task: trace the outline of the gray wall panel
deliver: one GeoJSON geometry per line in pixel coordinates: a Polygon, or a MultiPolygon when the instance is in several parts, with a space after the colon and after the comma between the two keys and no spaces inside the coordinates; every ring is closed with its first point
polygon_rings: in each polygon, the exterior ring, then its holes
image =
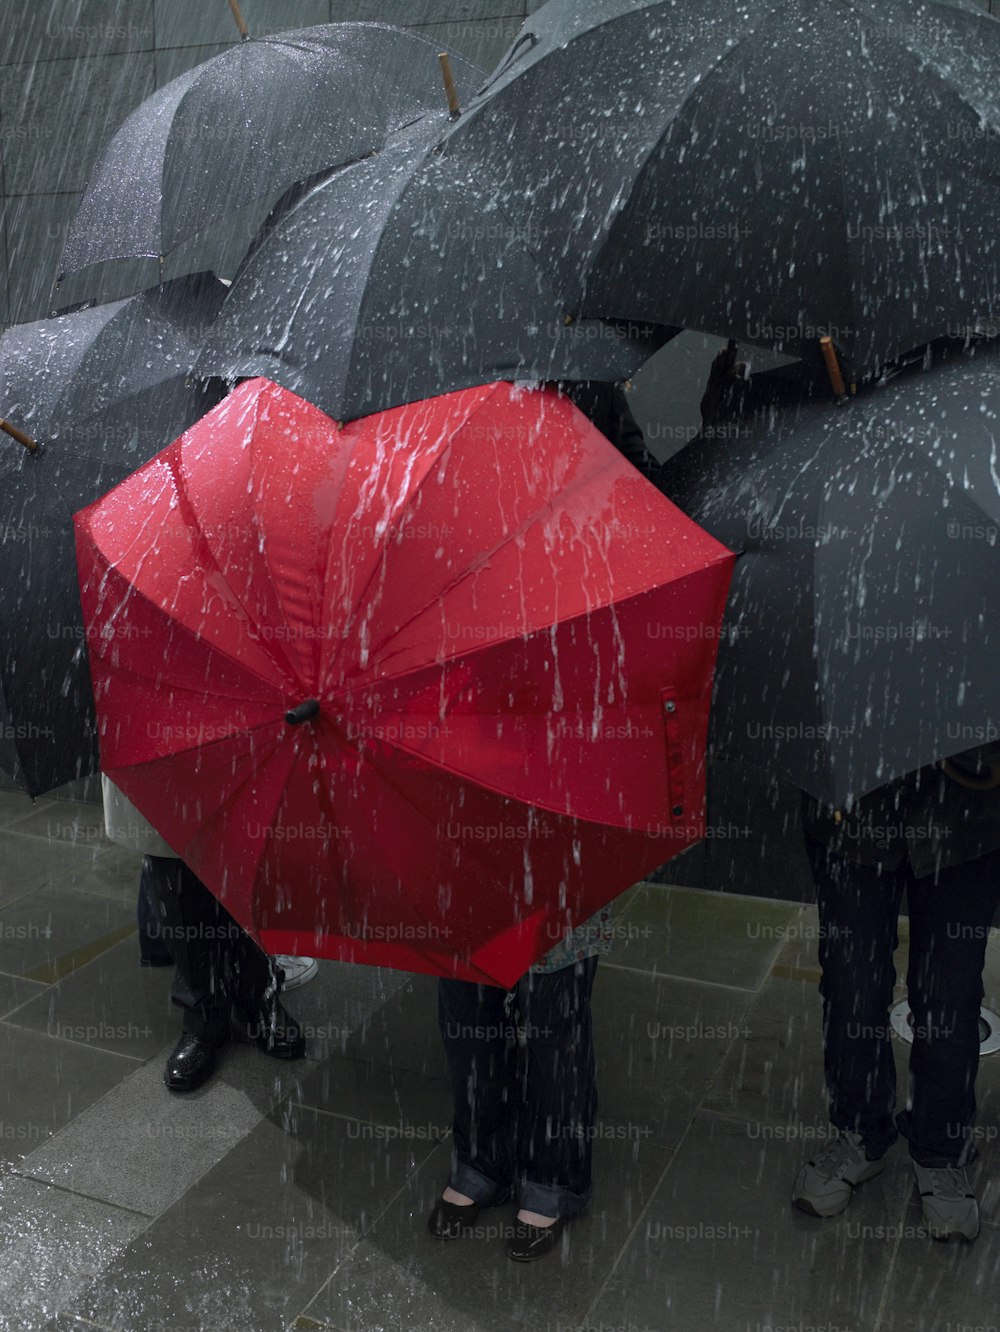
{"type": "Polygon", "coordinates": [[[127,115],[154,90],[154,63],[151,51],[7,67],[0,83],[0,116],[6,130],[4,167],[6,195],[53,193],[81,190],[101,149],[127,115]]]}
{"type": "Polygon", "coordinates": [[[523,20],[520,16],[508,16],[463,23],[454,21],[417,26],[415,30],[474,62],[488,72],[492,70],[506,53],[523,20]]]}
{"type": "Polygon", "coordinates": [[[151,50],[154,44],[153,0],[7,0],[3,7],[4,22],[0,31],[0,65],[24,63],[61,58],[74,58],[139,50],[151,50]]]}
{"type": "Polygon", "coordinates": [[[332,0],[331,16],[334,21],[380,20],[403,26],[413,26],[444,22],[464,23],[497,17],[515,15],[523,17],[525,11],[524,0],[332,0]]]}
{"type": "Polygon", "coordinates": [[[207,44],[159,50],[155,51],[155,75],[157,88],[161,88],[167,83],[201,63],[231,48],[232,43],[207,44]]]}
{"type": "Polygon", "coordinates": [[[6,200],[6,230],[10,280],[8,288],[10,321],[19,323],[46,317],[53,309],[53,290],[62,251],[78,198],[75,194],[35,194],[6,200]]]}
{"type": "Polygon", "coordinates": [[[6,201],[0,197],[0,330],[10,321],[8,294],[9,281],[8,276],[8,261],[6,241],[6,201]]]}
{"type": "MultiPolygon", "coordinates": [[[[227,0],[156,0],[154,10],[156,45],[158,49],[225,42],[238,38],[238,31],[227,0]]],[[[241,0],[240,6],[250,32],[255,35],[322,24],[330,22],[330,0],[241,0]]]]}

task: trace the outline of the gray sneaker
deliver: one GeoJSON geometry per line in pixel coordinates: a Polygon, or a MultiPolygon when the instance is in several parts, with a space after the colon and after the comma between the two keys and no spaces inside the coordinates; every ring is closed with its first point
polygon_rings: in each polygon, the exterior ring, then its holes
{"type": "Polygon", "coordinates": [[[801,1169],[795,1183],[792,1196],[792,1205],[812,1215],[825,1218],[841,1213],[848,1205],[854,1187],[874,1177],[884,1169],[885,1159],[871,1160],[867,1158],[861,1136],[855,1132],[838,1131],[801,1169]]]}
{"type": "Polygon", "coordinates": [[[969,1181],[966,1169],[956,1167],[924,1168],[914,1162],[913,1168],[917,1181],[925,1223],[932,1239],[948,1242],[953,1236],[961,1241],[972,1242],[979,1233],[979,1210],[974,1191],[969,1181]]]}

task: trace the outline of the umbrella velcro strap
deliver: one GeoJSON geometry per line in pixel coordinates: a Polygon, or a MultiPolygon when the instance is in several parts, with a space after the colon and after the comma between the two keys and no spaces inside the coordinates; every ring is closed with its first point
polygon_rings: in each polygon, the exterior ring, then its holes
{"type": "Polygon", "coordinates": [[[666,746],[666,761],[668,785],[668,795],[672,817],[683,818],[685,811],[685,785],[684,752],[678,700],[672,691],[665,691],[661,696],[666,746]]]}

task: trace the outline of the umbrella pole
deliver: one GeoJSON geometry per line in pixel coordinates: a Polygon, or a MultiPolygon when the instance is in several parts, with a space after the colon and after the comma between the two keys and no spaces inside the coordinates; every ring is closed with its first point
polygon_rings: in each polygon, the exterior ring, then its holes
{"type": "Polygon", "coordinates": [[[460,113],[460,104],[451,66],[450,55],[446,52],[440,52],[439,59],[451,118],[456,119],[460,113]]]}
{"type": "Polygon", "coordinates": [[[832,340],[829,336],[820,337],[820,344],[828,373],[834,393],[839,398],[846,397],[846,387],[832,340]]]}
{"type": "Polygon", "coordinates": [[[250,33],[242,14],[237,0],[229,0],[230,7],[239,30],[242,42],[250,39],[250,33]]]}
{"type": "Polygon", "coordinates": [[[37,454],[40,450],[39,444],[31,437],[4,419],[0,418],[0,429],[27,449],[31,454],[37,454]]]}

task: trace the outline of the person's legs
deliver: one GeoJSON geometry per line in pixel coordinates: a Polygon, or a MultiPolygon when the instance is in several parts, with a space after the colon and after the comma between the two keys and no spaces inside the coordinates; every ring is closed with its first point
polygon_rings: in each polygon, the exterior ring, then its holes
{"type": "Polygon", "coordinates": [[[516,1064],[516,1037],[506,992],[498,988],[442,978],[438,991],[439,1025],[449,1068],[454,1108],[452,1165],[447,1188],[430,1216],[429,1227],[438,1238],[456,1238],[463,1219],[448,1208],[472,1207],[469,1215],[506,1197],[513,1178],[514,1160],[511,1098],[516,1064]]]}
{"type": "Polygon", "coordinates": [[[835,1216],[848,1205],[853,1189],[883,1170],[883,1157],[898,1135],[894,1121],[896,1082],[888,1014],[895,978],[892,954],[897,942],[897,917],[907,872],[887,872],[857,864],[828,851],[824,845],[807,838],[820,916],[820,958],[822,973],[824,1063],[833,1134],[799,1171],[792,1193],[792,1204],[814,1216],[835,1216]]]}
{"type": "Polygon", "coordinates": [[[137,918],[140,955],[140,965],[146,967],[161,967],[173,964],[173,956],[162,938],[162,923],[159,918],[159,913],[152,898],[150,885],[151,871],[147,857],[143,858],[137,900],[137,918]]]}
{"type": "Polygon", "coordinates": [[[915,1035],[910,1060],[910,1091],[908,1108],[898,1118],[899,1127],[908,1140],[912,1159],[924,1167],[965,1166],[977,1158],[972,1132],[976,1114],[975,1086],[980,1052],[979,1012],[983,995],[982,975],[990,928],[1000,902],[1000,851],[915,882],[909,892],[910,954],[907,982],[915,1035]]]}
{"type": "Polygon", "coordinates": [[[183,1034],[169,1060],[165,1080],[172,1091],[193,1090],[212,1073],[216,1051],[231,1035],[231,1009],[235,1004],[248,1023],[248,1031],[262,1049],[278,1057],[295,1058],[304,1054],[304,1039],[278,1003],[280,977],[268,959],[191,870],[178,859],[147,856],[149,897],[162,924],[162,933],[174,956],[176,969],[170,997],[184,1011],[183,1034]]]}
{"type": "Polygon", "coordinates": [[[863,1139],[869,1160],[881,1158],[898,1136],[895,1126],[896,1082],[889,1017],[896,975],[893,962],[899,909],[908,874],[904,871],[887,872],[852,862],[812,841],[808,846],[817,895],[820,923],[819,961],[823,972],[819,987],[823,1000],[824,1061],[832,1124],[839,1130],[857,1134],[863,1139]]]}
{"type": "Polygon", "coordinates": [[[519,1218],[536,1226],[552,1219],[568,1220],[581,1214],[590,1198],[592,1145],[597,1109],[596,1066],[593,1042],[591,996],[598,959],[593,957],[551,973],[529,973],[518,985],[518,999],[526,1041],[518,1130],[519,1218]]]}

